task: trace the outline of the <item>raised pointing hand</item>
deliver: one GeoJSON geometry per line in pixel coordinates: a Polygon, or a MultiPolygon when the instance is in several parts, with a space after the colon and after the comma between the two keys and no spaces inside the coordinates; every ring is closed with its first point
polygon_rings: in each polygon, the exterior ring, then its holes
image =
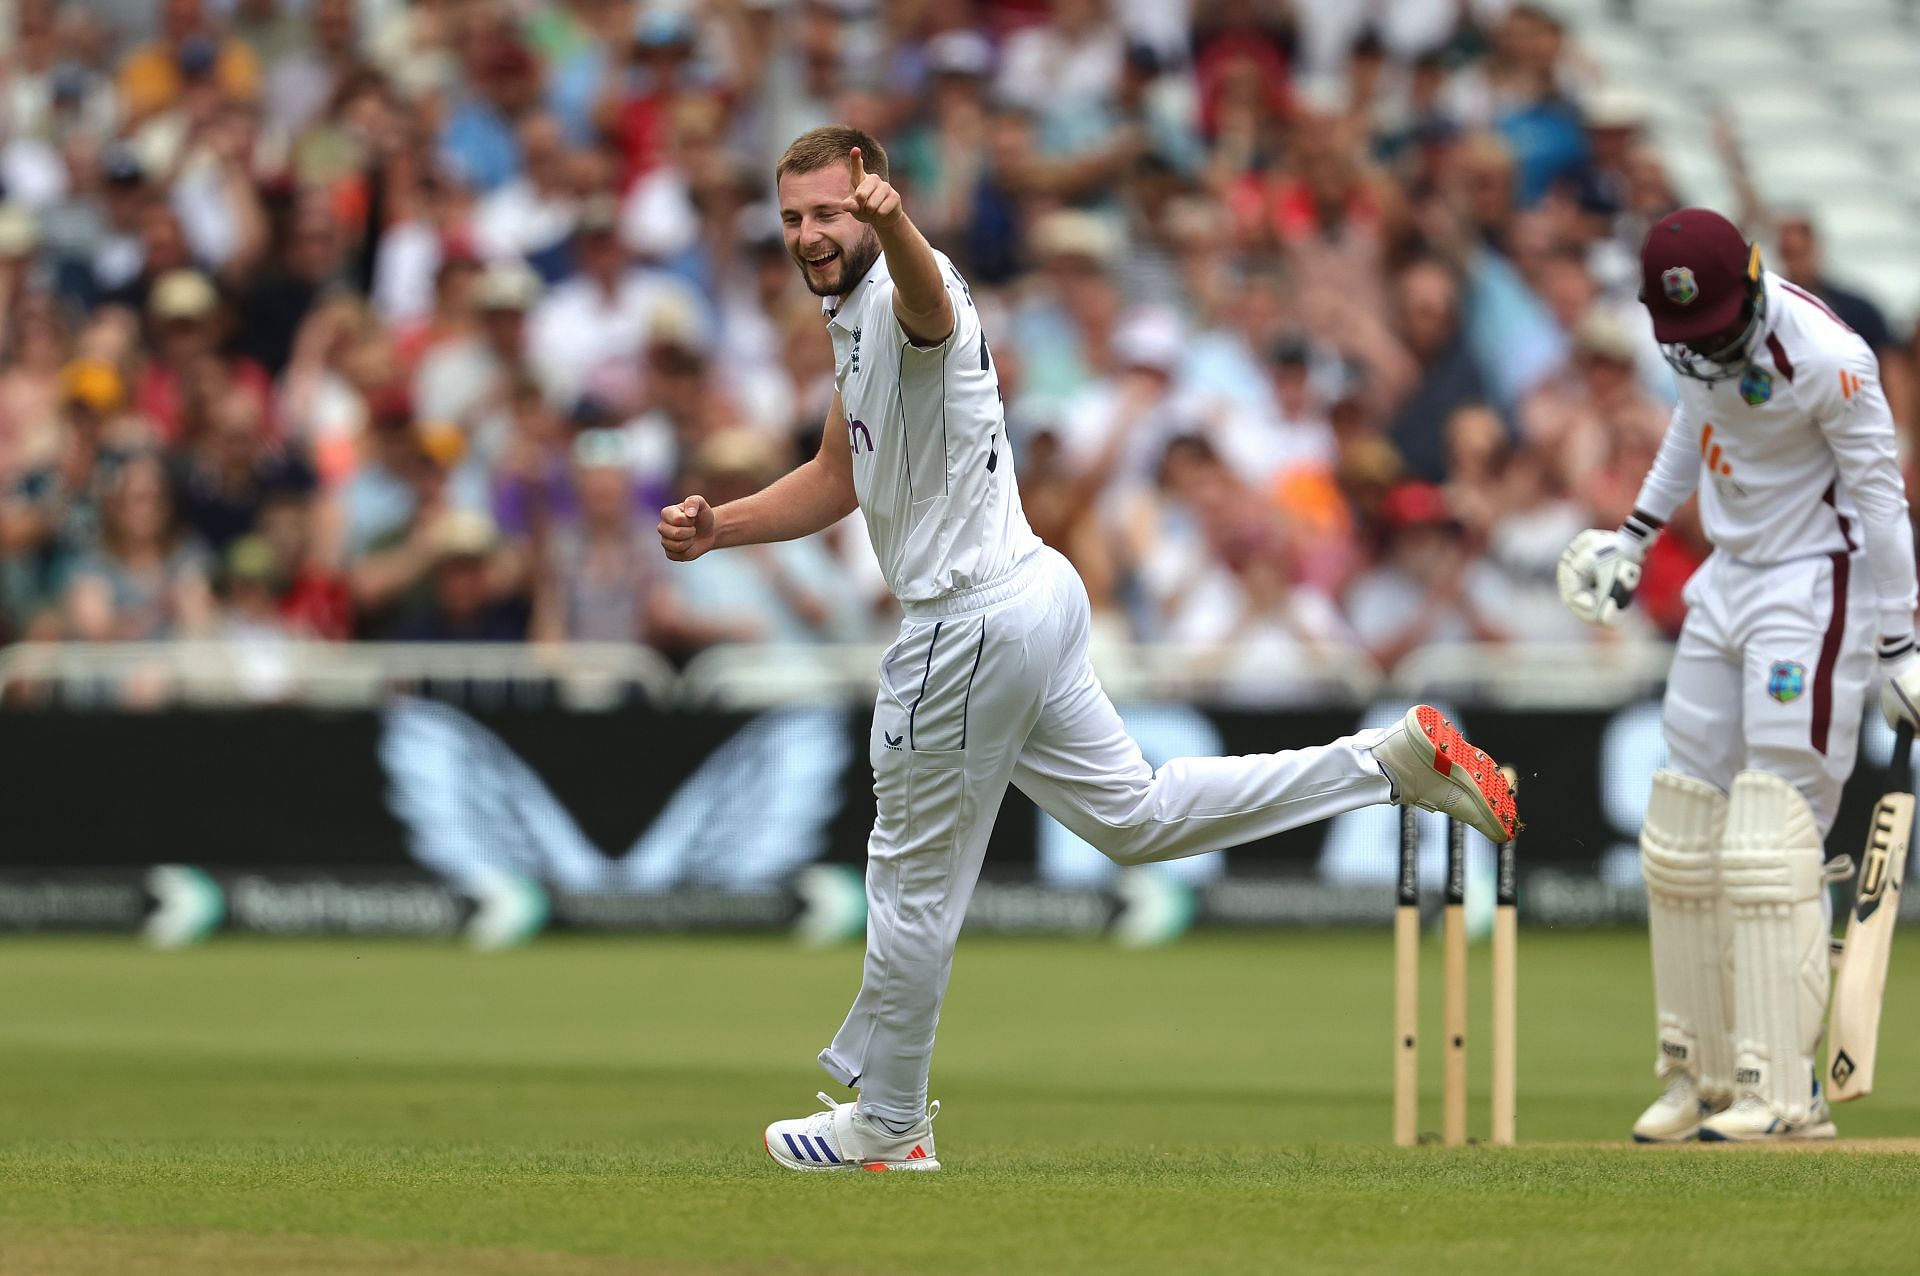
{"type": "Polygon", "coordinates": [[[887,181],[866,172],[860,148],[855,147],[850,150],[850,173],[853,193],[841,206],[859,222],[881,226],[889,226],[899,219],[903,210],[899,195],[887,181]]]}

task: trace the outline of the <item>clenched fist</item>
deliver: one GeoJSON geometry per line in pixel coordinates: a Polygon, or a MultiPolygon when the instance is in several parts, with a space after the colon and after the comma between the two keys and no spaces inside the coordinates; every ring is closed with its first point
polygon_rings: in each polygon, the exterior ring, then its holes
{"type": "Polygon", "coordinates": [[[860,222],[878,227],[889,227],[900,219],[904,210],[899,195],[887,181],[866,172],[860,148],[853,147],[849,156],[853,195],[842,203],[842,209],[860,222]]]}
{"type": "Polygon", "coordinates": [[[677,504],[662,509],[657,529],[666,556],[673,561],[693,561],[715,546],[716,520],[714,510],[703,496],[694,495],[677,504]]]}

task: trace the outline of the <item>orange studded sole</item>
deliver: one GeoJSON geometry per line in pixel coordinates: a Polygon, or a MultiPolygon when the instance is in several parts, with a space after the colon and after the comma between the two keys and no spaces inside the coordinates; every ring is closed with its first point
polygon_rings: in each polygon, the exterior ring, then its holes
{"type": "Polygon", "coordinates": [[[1482,750],[1472,745],[1438,709],[1423,704],[1415,710],[1415,720],[1434,750],[1433,768],[1440,775],[1458,780],[1453,772],[1464,769],[1485,808],[1511,838],[1518,827],[1517,804],[1510,787],[1493,759],[1482,750]]]}

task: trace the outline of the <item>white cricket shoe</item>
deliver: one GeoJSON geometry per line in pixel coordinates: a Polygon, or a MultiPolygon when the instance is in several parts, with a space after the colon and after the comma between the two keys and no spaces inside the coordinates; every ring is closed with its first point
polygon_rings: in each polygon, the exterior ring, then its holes
{"type": "Polygon", "coordinates": [[[1518,820],[1515,799],[1497,765],[1486,753],[1468,743],[1458,729],[1433,706],[1419,705],[1409,711],[1372,750],[1394,786],[1394,802],[1446,814],[1467,823],[1497,845],[1513,838],[1518,820]]]}
{"type": "Polygon", "coordinates": [[[936,1157],[931,1122],[939,1110],[938,1100],[932,1103],[926,1116],[906,1133],[896,1135],[858,1111],[855,1102],[839,1103],[823,1092],[816,1095],[826,1108],[807,1117],[777,1121],[765,1129],[764,1144],[771,1158],[782,1167],[793,1170],[938,1171],[941,1167],[936,1157]]]}
{"type": "Polygon", "coordinates": [[[1771,1106],[1757,1095],[1744,1095],[1727,1109],[1702,1121],[1699,1137],[1702,1142],[1738,1142],[1742,1143],[1829,1140],[1835,1138],[1837,1132],[1825,1094],[1816,1081],[1808,1117],[1802,1122],[1790,1123],[1778,1117],[1771,1106]]]}
{"type": "Polygon", "coordinates": [[[1632,1137],[1635,1142],[1652,1144],[1692,1141],[1698,1138],[1703,1120],[1726,1106],[1724,1101],[1716,1102],[1701,1093],[1693,1076],[1685,1071],[1673,1073],[1662,1096],[1646,1109],[1633,1126],[1632,1137]]]}

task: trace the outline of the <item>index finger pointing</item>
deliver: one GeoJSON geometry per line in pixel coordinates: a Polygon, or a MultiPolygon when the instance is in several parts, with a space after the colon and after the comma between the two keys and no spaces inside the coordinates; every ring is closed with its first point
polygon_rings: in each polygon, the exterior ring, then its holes
{"type": "Polygon", "coordinates": [[[849,156],[852,186],[857,190],[865,179],[866,173],[860,148],[856,146],[851,148],[849,156]]]}

